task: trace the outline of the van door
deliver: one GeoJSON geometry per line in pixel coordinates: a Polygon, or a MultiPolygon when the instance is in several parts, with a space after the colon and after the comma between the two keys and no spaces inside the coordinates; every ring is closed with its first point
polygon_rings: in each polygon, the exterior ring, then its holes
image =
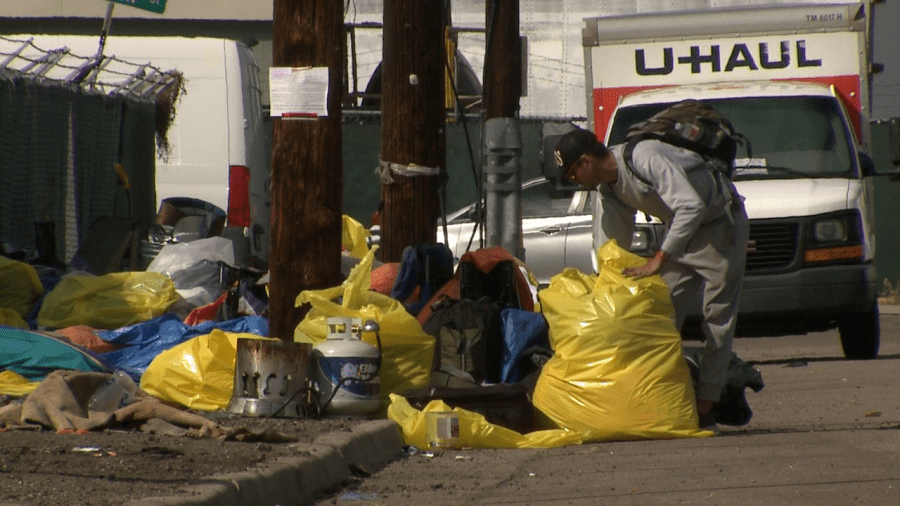
{"type": "Polygon", "coordinates": [[[240,107],[231,108],[229,115],[241,115],[228,123],[243,126],[232,138],[238,137],[243,149],[239,156],[235,152],[231,158],[229,198],[229,225],[246,227],[245,234],[249,240],[250,254],[267,262],[269,255],[269,237],[271,202],[270,189],[271,148],[265,134],[261,101],[261,88],[258,65],[251,49],[243,43],[237,43],[237,69],[229,69],[229,95],[233,91],[241,98],[240,107]],[[244,220],[236,219],[231,223],[232,212],[237,216],[244,213],[244,220]],[[246,183],[245,187],[232,183],[236,181],[246,183]],[[245,218],[249,212],[249,221],[245,218]]]}

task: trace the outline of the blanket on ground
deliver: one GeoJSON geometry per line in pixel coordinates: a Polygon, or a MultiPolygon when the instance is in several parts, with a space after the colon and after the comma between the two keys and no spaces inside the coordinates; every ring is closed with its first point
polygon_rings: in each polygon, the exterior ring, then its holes
{"type": "Polygon", "coordinates": [[[270,431],[252,432],[244,428],[225,427],[200,415],[164,403],[158,399],[139,390],[134,394],[137,398],[134,402],[111,411],[90,411],[87,406],[92,395],[110,379],[111,374],[66,370],[57,370],[48,375],[32,393],[19,402],[0,407],[0,427],[8,429],[52,429],[58,432],[67,432],[101,430],[114,427],[137,428],[143,431],[172,435],[245,441],[287,442],[294,441],[294,437],[270,431]]]}

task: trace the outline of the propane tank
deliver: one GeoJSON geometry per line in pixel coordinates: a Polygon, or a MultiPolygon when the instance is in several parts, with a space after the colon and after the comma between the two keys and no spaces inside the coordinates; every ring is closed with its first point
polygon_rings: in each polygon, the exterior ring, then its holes
{"type": "Polygon", "coordinates": [[[327,325],[327,339],[313,348],[317,372],[314,387],[319,405],[320,415],[324,414],[334,416],[357,416],[372,414],[380,406],[380,370],[381,358],[379,325],[370,319],[363,328],[360,318],[330,317],[326,319],[327,325]],[[379,344],[378,348],[362,341],[362,331],[375,332],[379,344]]]}

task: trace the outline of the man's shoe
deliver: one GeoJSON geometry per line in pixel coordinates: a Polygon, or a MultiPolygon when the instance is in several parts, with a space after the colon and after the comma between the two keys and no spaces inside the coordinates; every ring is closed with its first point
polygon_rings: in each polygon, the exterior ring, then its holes
{"type": "Polygon", "coordinates": [[[699,429],[713,432],[715,436],[721,436],[721,432],[716,421],[716,416],[713,412],[705,415],[699,415],[699,429]]]}

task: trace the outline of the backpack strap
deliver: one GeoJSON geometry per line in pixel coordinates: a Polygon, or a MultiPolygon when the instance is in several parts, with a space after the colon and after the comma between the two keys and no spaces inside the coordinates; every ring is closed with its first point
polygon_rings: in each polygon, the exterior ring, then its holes
{"type": "Polygon", "coordinates": [[[652,187],[652,183],[640,175],[634,170],[633,159],[633,152],[637,143],[643,140],[653,139],[660,140],[659,136],[648,134],[637,134],[628,138],[622,154],[627,169],[639,180],[645,184],[652,187]]]}
{"type": "MultiPolygon", "coordinates": [[[[724,173],[727,177],[731,177],[731,167],[726,167],[724,163],[718,159],[713,150],[707,147],[675,135],[664,135],[653,133],[637,133],[628,137],[623,152],[623,158],[629,170],[640,180],[646,184],[652,186],[650,182],[635,172],[633,162],[633,152],[635,147],[640,141],[647,140],[657,140],[664,143],[690,151],[699,155],[710,165],[713,170],[724,173]]],[[[735,135],[742,137],[739,133],[735,135]]],[[[749,152],[749,141],[747,141],[748,145],[749,152]]]]}
{"type": "Polygon", "coordinates": [[[698,154],[705,159],[716,158],[716,154],[711,148],[676,135],[668,135],[656,133],[638,133],[630,136],[627,141],[625,154],[626,158],[626,162],[630,164],[634,146],[639,142],[643,140],[657,140],[698,154]]]}
{"type": "MultiPolygon", "coordinates": [[[[643,133],[639,133],[629,137],[623,150],[623,159],[628,170],[639,180],[645,184],[652,187],[653,185],[634,170],[633,163],[633,152],[635,147],[640,141],[647,140],[658,140],[666,142],[661,136],[653,134],[643,133]]],[[[723,170],[714,162],[715,158],[705,157],[704,155],[704,159],[712,172],[720,172],[730,179],[731,175],[728,170],[723,170]]],[[[728,200],[732,202],[741,200],[735,198],[734,189],[732,185],[730,192],[732,198],[728,200]]],[[[696,152],[697,151],[686,147],[690,151],[696,152]]],[[[750,149],[748,140],[748,151],[750,149]]],[[[726,214],[730,217],[730,213],[726,214]]]]}

